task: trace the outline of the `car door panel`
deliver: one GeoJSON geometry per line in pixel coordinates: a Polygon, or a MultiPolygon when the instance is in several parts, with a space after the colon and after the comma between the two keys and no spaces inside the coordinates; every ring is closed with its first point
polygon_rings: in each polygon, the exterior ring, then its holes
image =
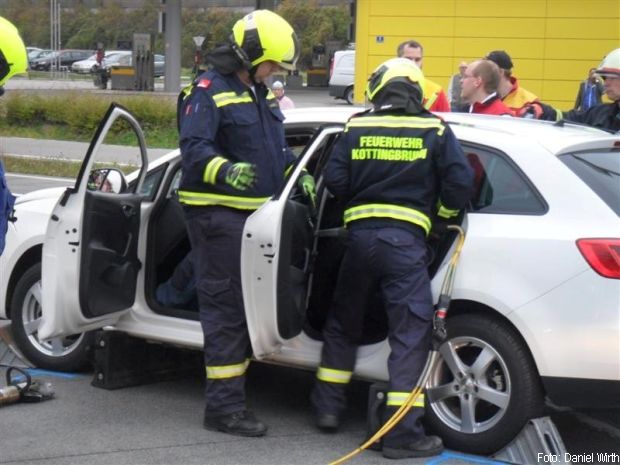
{"type": "Polygon", "coordinates": [[[301,330],[304,318],[306,306],[307,282],[311,256],[312,238],[312,228],[309,222],[309,211],[306,205],[289,199],[285,202],[283,217],[287,219],[282,225],[280,248],[280,257],[278,263],[277,297],[278,307],[277,320],[278,332],[285,339],[289,339],[297,335],[301,330]]]}
{"type": "Polygon", "coordinates": [[[85,199],[83,230],[84,243],[80,261],[82,272],[80,276],[80,304],[84,316],[91,318],[122,310],[130,307],[135,300],[136,279],[140,266],[137,254],[137,240],[140,224],[140,196],[133,194],[110,195],[98,192],[87,192],[85,199]]]}
{"type": "Polygon", "coordinates": [[[132,306],[135,296],[137,274],[140,267],[137,252],[140,223],[141,190],[148,167],[146,146],[140,125],[132,114],[118,104],[112,104],[99,126],[86,154],[74,187],[68,188],[55,207],[50,218],[43,247],[42,266],[42,319],[38,335],[43,339],[80,333],[114,323],[132,306]],[[89,182],[90,173],[103,141],[115,122],[120,119],[130,126],[136,135],[139,148],[141,168],[132,193],[117,194],[91,190],[89,182]]]}
{"type": "Polygon", "coordinates": [[[303,170],[311,161],[315,163],[319,153],[334,136],[342,131],[342,127],[328,127],[320,129],[305,151],[300,156],[300,160],[280,193],[268,201],[248,218],[244,229],[241,260],[241,273],[244,302],[250,337],[255,357],[262,359],[278,351],[283,342],[300,334],[304,323],[313,256],[314,236],[314,226],[312,216],[306,200],[296,190],[297,181],[303,170]]]}

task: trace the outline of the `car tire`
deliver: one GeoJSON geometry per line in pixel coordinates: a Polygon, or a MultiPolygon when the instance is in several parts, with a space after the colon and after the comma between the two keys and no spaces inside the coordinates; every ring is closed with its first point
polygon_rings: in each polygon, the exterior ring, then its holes
{"type": "Polygon", "coordinates": [[[431,374],[427,387],[426,421],[430,429],[443,438],[446,447],[467,452],[487,455],[498,451],[515,438],[529,419],[540,416],[543,405],[543,392],[538,373],[533,360],[523,341],[513,328],[499,318],[476,314],[465,314],[448,319],[448,338],[440,348],[441,357],[431,374]]]}
{"type": "Polygon", "coordinates": [[[354,99],[353,86],[349,86],[345,91],[344,97],[348,104],[352,105],[354,103],[354,99]]]}
{"type": "Polygon", "coordinates": [[[41,316],[41,264],[37,263],[28,269],[17,281],[11,301],[11,316],[13,336],[17,346],[28,360],[37,367],[57,371],[79,371],[87,367],[94,338],[92,332],[40,341],[37,335],[37,329],[41,316]]]}

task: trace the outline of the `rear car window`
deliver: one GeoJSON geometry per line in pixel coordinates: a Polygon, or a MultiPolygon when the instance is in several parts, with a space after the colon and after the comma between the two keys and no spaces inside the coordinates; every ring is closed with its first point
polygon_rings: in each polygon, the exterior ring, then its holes
{"type": "Polygon", "coordinates": [[[587,185],[620,217],[620,151],[598,151],[596,152],[585,152],[563,155],[558,158],[567,166],[587,185]]]}
{"type": "Polygon", "coordinates": [[[534,186],[520,169],[503,154],[483,147],[470,147],[465,144],[463,148],[467,158],[474,172],[475,193],[470,202],[470,211],[477,213],[508,214],[541,215],[547,211],[546,204],[534,186]]]}

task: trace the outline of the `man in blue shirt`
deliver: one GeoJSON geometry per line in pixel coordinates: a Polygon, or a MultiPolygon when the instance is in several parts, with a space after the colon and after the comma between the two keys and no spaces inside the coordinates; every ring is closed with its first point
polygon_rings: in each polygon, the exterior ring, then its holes
{"type": "Polygon", "coordinates": [[[597,76],[596,73],[596,68],[591,68],[589,72],[589,77],[580,83],[579,90],[576,99],[574,109],[584,111],[601,103],[604,92],[604,88],[603,84],[597,76]]]}

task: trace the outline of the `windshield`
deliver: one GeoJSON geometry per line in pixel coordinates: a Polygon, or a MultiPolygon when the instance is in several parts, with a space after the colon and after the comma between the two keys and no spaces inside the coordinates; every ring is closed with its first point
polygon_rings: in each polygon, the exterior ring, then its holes
{"type": "Polygon", "coordinates": [[[612,151],[610,152],[587,152],[564,155],[559,158],[563,162],[584,182],[620,217],[620,151],[612,151]]]}

